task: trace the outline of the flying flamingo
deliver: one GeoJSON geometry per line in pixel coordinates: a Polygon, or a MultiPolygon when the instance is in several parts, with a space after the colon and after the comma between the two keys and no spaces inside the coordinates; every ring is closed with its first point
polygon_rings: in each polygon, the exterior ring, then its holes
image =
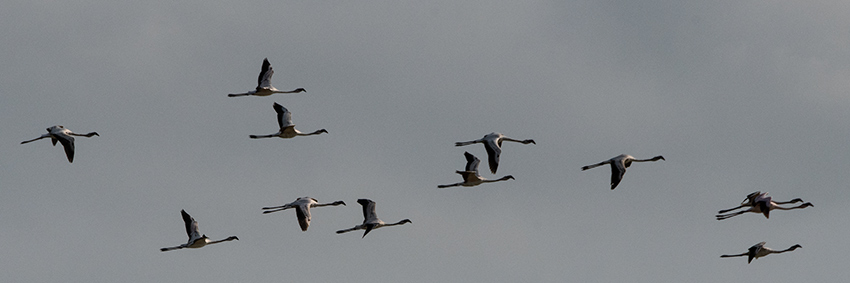
{"type": "Polygon", "coordinates": [[[582,167],[582,171],[594,168],[602,165],[609,164],[611,165],[612,174],[611,177],[611,190],[614,190],[620,182],[627,168],[634,162],[644,162],[661,160],[665,160],[663,156],[657,156],[650,159],[645,159],[641,160],[625,154],[620,155],[605,161],[596,164],[584,166],[582,167]]]}
{"type": "Polygon", "coordinates": [[[262,213],[265,214],[284,210],[292,208],[295,208],[297,219],[302,231],[307,231],[311,221],[311,217],[310,208],[326,206],[332,206],[345,205],[344,201],[338,201],[331,203],[319,204],[316,199],[308,197],[299,197],[293,202],[281,206],[271,207],[264,207],[261,209],[268,210],[262,213]]]}
{"type": "Polygon", "coordinates": [[[758,213],[762,213],[765,217],[769,219],[769,212],[774,209],[785,210],[800,209],[811,206],[813,207],[813,204],[809,202],[804,203],[800,206],[788,208],[779,206],[779,204],[790,204],[804,201],[800,198],[796,198],[790,201],[784,202],[776,202],[772,201],[772,197],[767,196],[767,192],[762,193],[757,191],[757,192],[752,193],[744,200],[740,206],[731,209],[721,210],[716,216],[717,220],[722,220],[726,219],[749,212],[758,213]],[[742,207],[750,207],[748,208],[737,212],[726,214],[722,214],[742,207]]]}
{"type": "Polygon", "coordinates": [[[509,179],[514,179],[514,177],[510,175],[505,176],[499,179],[493,180],[489,180],[484,178],[480,176],[478,172],[478,168],[480,161],[478,158],[468,152],[463,152],[467,160],[465,171],[456,171],[456,173],[462,175],[464,181],[460,183],[451,184],[447,185],[438,185],[438,188],[445,188],[457,186],[462,186],[469,187],[476,186],[483,183],[492,182],[505,181],[509,179]]]}
{"type": "Polygon", "coordinates": [[[48,133],[34,139],[21,142],[21,144],[25,144],[31,142],[45,138],[50,138],[54,146],[56,145],[57,141],[63,145],[67,158],[69,162],[73,163],[75,151],[75,147],[74,142],[75,140],[73,136],[78,136],[91,137],[96,135],[99,136],[98,132],[91,132],[87,134],[78,134],[71,131],[67,129],[60,125],[58,125],[47,128],[48,133]]]}
{"type": "Polygon", "coordinates": [[[742,254],[728,255],[721,255],[720,258],[733,257],[748,256],[748,264],[754,259],[766,256],[770,254],[776,253],[776,254],[785,252],[792,251],[798,248],[802,248],[802,245],[796,244],[785,250],[777,251],[764,246],[767,242],[761,242],[749,248],[748,252],[740,253],[742,254]]]}
{"type": "Polygon", "coordinates": [[[375,202],[371,200],[367,199],[358,199],[357,202],[363,207],[363,211],[364,219],[363,223],[352,228],[348,229],[340,230],[335,233],[339,234],[344,233],[356,230],[366,230],[361,238],[365,237],[371,230],[390,226],[401,225],[407,223],[412,223],[412,221],[408,219],[404,219],[396,223],[390,224],[386,224],[378,218],[375,212],[375,202]]]}
{"type": "Polygon", "coordinates": [[[483,138],[476,140],[464,142],[456,142],[455,146],[464,146],[479,143],[483,143],[488,154],[489,167],[492,173],[495,174],[499,164],[502,141],[509,141],[521,143],[523,144],[536,143],[533,139],[518,140],[507,137],[500,133],[494,132],[484,136],[483,138]]]}
{"type": "Polygon", "coordinates": [[[275,102],[273,107],[277,113],[277,118],[280,129],[277,133],[268,135],[249,135],[250,138],[254,139],[275,137],[286,138],[286,139],[295,137],[296,136],[304,136],[315,135],[323,133],[328,133],[328,131],[324,129],[321,129],[311,133],[303,133],[294,128],[295,126],[292,122],[291,113],[285,108],[281,105],[275,102]]]}
{"type": "Polygon", "coordinates": [[[258,84],[255,90],[253,90],[243,93],[232,94],[228,94],[229,97],[246,96],[252,95],[255,96],[267,96],[271,95],[275,93],[295,93],[306,92],[305,88],[299,88],[292,91],[281,91],[277,89],[271,85],[270,81],[274,72],[267,58],[265,58],[258,79],[258,84]]]}
{"type": "Polygon", "coordinates": [[[235,236],[231,236],[225,239],[216,241],[210,241],[206,235],[200,235],[198,227],[198,222],[193,219],[185,210],[181,210],[181,213],[189,239],[187,243],[172,247],[161,248],[160,250],[164,252],[177,249],[190,248],[200,248],[209,245],[227,241],[236,240],[240,240],[235,236]]]}

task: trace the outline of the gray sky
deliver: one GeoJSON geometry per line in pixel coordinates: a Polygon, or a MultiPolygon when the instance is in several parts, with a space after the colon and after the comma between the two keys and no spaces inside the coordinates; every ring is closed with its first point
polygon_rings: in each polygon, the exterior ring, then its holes
{"type": "Polygon", "coordinates": [[[0,9],[0,201],[0,268],[9,282],[258,282],[283,281],[466,282],[727,282],[755,276],[767,281],[829,282],[847,277],[849,219],[841,203],[850,199],[846,170],[850,93],[850,15],[847,1],[480,1],[199,1],[121,3],[114,1],[12,1],[0,9]],[[512,174],[517,180],[441,191],[436,185],[459,182],[466,150],[486,161],[484,146],[454,147],[453,142],[477,139],[494,130],[519,139],[534,138],[537,145],[504,144],[498,175],[481,170],[487,179],[512,174]],[[731,208],[752,191],[768,191],[778,201],[800,197],[815,204],[813,209],[774,212],[769,220],[753,213],[718,222],[713,216],[719,209],[731,208]],[[303,195],[325,202],[344,200],[349,206],[314,209],[311,229],[301,233],[293,210],[262,216],[260,207],[285,204],[303,195]],[[179,210],[186,209],[200,224],[201,232],[215,239],[237,234],[240,240],[194,250],[161,252],[157,249],[186,242],[179,210]],[[98,131],[101,137],[78,138],[75,163],[69,165],[61,148],[44,141],[20,145],[57,123],[77,132],[98,131]],[[633,165],[615,191],[608,190],[608,167],[581,172],[582,167],[623,153],[642,158],[664,155],[668,161],[633,165]],[[377,230],[361,240],[360,233],[334,234],[363,221],[356,198],[371,198],[384,222],[410,218],[413,224],[377,230]],[[247,135],[274,133],[276,126],[273,101],[292,110],[294,123],[304,132],[325,128],[330,134],[292,139],[250,140],[247,135]],[[229,99],[225,94],[253,89],[264,56],[277,71],[271,83],[279,89],[307,88],[308,93],[229,99]],[[746,258],[720,259],[721,254],[740,253],[761,240],[778,250],[800,243],[803,249],[746,262],[746,258]]]}

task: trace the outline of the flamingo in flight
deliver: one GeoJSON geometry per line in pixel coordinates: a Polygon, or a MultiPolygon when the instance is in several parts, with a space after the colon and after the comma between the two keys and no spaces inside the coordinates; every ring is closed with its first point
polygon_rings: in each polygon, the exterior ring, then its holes
{"type": "Polygon", "coordinates": [[[274,72],[267,58],[265,58],[262,66],[261,71],[258,77],[258,84],[255,90],[252,90],[244,93],[228,94],[228,97],[249,96],[251,95],[256,96],[268,96],[277,93],[295,93],[306,92],[305,88],[300,88],[290,91],[282,91],[277,89],[271,85],[271,79],[274,72]]]}
{"type": "Polygon", "coordinates": [[[455,146],[464,146],[479,143],[483,143],[488,154],[489,166],[491,173],[495,174],[497,170],[499,163],[501,151],[501,146],[503,141],[509,141],[521,143],[523,144],[536,143],[533,139],[518,140],[507,137],[500,133],[494,132],[484,136],[483,138],[477,140],[462,142],[456,142],[455,146]]]}
{"type": "Polygon", "coordinates": [[[778,202],[772,201],[772,197],[767,196],[767,192],[762,193],[758,191],[748,195],[746,199],[737,207],[718,211],[718,215],[716,215],[717,220],[722,220],[726,219],[749,212],[758,213],[762,213],[765,217],[769,219],[769,212],[774,209],[785,210],[800,209],[811,206],[813,207],[813,204],[809,202],[804,203],[798,206],[789,208],[778,206],[781,204],[789,204],[803,202],[801,198],[796,198],[790,201],[784,202],[778,202]],[[748,206],[748,208],[734,213],[722,214],[731,211],[748,206]]]}
{"type": "Polygon", "coordinates": [[[210,241],[208,237],[204,234],[205,235],[200,234],[198,227],[198,222],[193,219],[185,210],[181,210],[181,213],[189,239],[187,243],[172,247],[161,248],[160,250],[164,252],[167,251],[186,248],[200,248],[209,245],[224,242],[226,241],[239,240],[236,236],[231,236],[225,239],[220,240],[216,241],[210,241]]]}
{"type": "Polygon", "coordinates": [[[375,202],[371,200],[367,199],[358,199],[357,202],[362,206],[363,210],[364,219],[363,223],[352,228],[336,231],[337,235],[338,234],[344,233],[356,230],[366,230],[361,238],[365,237],[371,230],[390,226],[401,225],[407,223],[412,223],[412,221],[408,219],[404,219],[396,223],[388,224],[385,223],[378,218],[375,212],[375,202]]]}
{"type": "Polygon", "coordinates": [[[610,164],[612,172],[611,179],[611,190],[614,190],[621,181],[625,172],[627,168],[631,166],[632,162],[645,162],[661,160],[665,160],[663,156],[656,156],[650,159],[636,159],[630,155],[622,154],[620,155],[605,161],[596,164],[584,166],[582,167],[582,171],[590,169],[607,164],[610,164]]]}
{"type": "Polygon", "coordinates": [[[483,183],[492,182],[505,181],[509,179],[514,179],[514,177],[510,175],[505,176],[499,179],[493,180],[489,180],[484,178],[480,176],[478,172],[478,168],[480,161],[478,158],[468,152],[464,152],[464,156],[466,157],[467,163],[465,171],[456,171],[456,173],[461,175],[464,181],[460,183],[451,184],[445,185],[438,185],[438,188],[445,188],[457,186],[462,186],[469,187],[476,186],[483,183]]]}
{"type": "Polygon", "coordinates": [[[292,115],[290,111],[289,111],[281,105],[275,102],[273,107],[277,113],[277,118],[280,129],[277,133],[268,135],[249,135],[249,137],[253,139],[278,137],[287,139],[297,136],[302,136],[317,135],[323,133],[328,133],[328,131],[324,129],[321,129],[311,133],[303,133],[297,130],[292,122],[292,115]]]}
{"type": "Polygon", "coordinates": [[[748,251],[740,254],[728,255],[720,255],[721,258],[731,257],[735,257],[748,256],[748,264],[754,259],[755,259],[776,253],[776,254],[785,252],[792,251],[798,248],[802,248],[802,245],[796,244],[785,250],[777,251],[764,246],[767,242],[761,242],[757,244],[750,247],[748,251]]]}
{"type": "Polygon", "coordinates": [[[75,145],[74,143],[75,139],[73,136],[91,137],[96,135],[99,136],[98,132],[91,132],[87,134],[78,134],[71,131],[67,129],[60,125],[56,125],[46,129],[48,133],[34,139],[21,142],[21,144],[25,144],[31,142],[45,138],[50,138],[54,146],[56,145],[57,141],[63,145],[67,158],[70,163],[73,163],[75,151],[75,145]]]}
{"type": "Polygon", "coordinates": [[[271,207],[263,207],[263,214],[271,213],[288,209],[295,208],[297,219],[302,231],[307,231],[311,221],[311,216],[310,209],[316,207],[345,205],[344,201],[338,201],[331,203],[319,204],[316,199],[308,197],[299,197],[293,202],[281,206],[271,207]]]}

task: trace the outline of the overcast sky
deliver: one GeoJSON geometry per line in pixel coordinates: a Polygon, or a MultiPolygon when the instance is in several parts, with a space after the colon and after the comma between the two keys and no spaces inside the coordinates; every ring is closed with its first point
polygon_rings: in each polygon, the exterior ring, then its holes
{"type": "Polygon", "coordinates": [[[845,1],[175,1],[91,1],[10,1],[0,9],[0,252],[0,272],[8,282],[300,282],[730,282],[754,277],[773,282],[836,282],[848,277],[850,219],[843,204],[850,199],[847,170],[850,111],[850,5],[845,1]],[[486,179],[511,174],[517,179],[469,188],[437,189],[436,185],[460,182],[465,150],[486,161],[483,145],[455,147],[453,142],[477,139],[492,131],[537,142],[536,146],[505,142],[497,175],[481,169],[486,179]],[[717,210],[734,207],[752,191],[767,191],[777,200],[800,198],[815,204],[813,208],[715,220],[717,210]],[[342,199],[348,206],[315,208],[309,231],[300,232],[294,210],[262,215],[260,207],[286,204],[305,195],[326,203],[342,199]],[[274,101],[288,107],[299,130],[327,129],[329,134],[289,139],[249,140],[248,135],[276,132],[274,101]],[[101,136],[77,138],[75,163],[68,163],[62,150],[46,140],[20,145],[54,124],[79,132],[97,131],[101,136]],[[240,240],[197,249],[160,252],[158,248],[186,243],[180,209],[185,209],[212,240],[237,235],[240,240]],[[625,153],[642,159],[662,154],[667,160],[633,165],[615,191],[609,190],[610,169],[606,166],[582,172],[579,168],[625,153]],[[229,98],[226,94],[254,89],[262,61],[266,56],[276,71],[271,84],[283,90],[306,88],[301,94],[229,98]],[[414,223],[362,233],[334,234],[363,222],[358,198],[373,199],[380,219],[391,223],[408,217],[414,223]],[[801,243],[803,249],[746,262],[746,258],[718,258],[722,254],[741,253],[760,241],[777,250],[801,243]]]}

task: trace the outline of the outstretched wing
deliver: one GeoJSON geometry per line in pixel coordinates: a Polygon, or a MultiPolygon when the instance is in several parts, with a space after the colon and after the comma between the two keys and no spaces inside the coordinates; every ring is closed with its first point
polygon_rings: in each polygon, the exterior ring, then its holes
{"type": "Polygon", "coordinates": [[[480,161],[477,157],[468,152],[464,152],[464,155],[467,161],[467,164],[465,168],[466,170],[464,171],[473,171],[477,172],[480,161]]]}
{"type": "Polygon", "coordinates": [[[280,129],[283,129],[292,125],[292,123],[291,112],[287,109],[281,105],[275,102],[273,107],[277,113],[277,117],[280,129]]]}
{"type": "Polygon", "coordinates": [[[297,206],[295,210],[296,210],[297,219],[302,231],[307,231],[311,221],[311,216],[309,207],[310,203],[302,203],[297,206]]]}
{"type": "Polygon", "coordinates": [[[270,64],[267,58],[265,58],[262,66],[261,71],[258,77],[258,88],[270,88],[271,84],[270,83],[271,78],[274,72],[270,65],[270,64]]]}
{"type": "Polygon", "coordinates": [[[63,146],[67,157],[68,161],[72,163],[74,159],[75,147],[74,140],[75,140],[73,136],[62,134],[55,134],[52,136],[54,141],[58,140],[63,146]]]}
{"type": "Polygon", "coordinates": [[[184,211],[186,210],[181,210],[181,214],[184,222],[187,234],[190,240],[194,238],[200,238],[200,235],[198,226],[198,222],[193,219],[189,214],[184,211]]]}
{"type": "Polygon", "coordinates": [[[761,242],[749,248],[748,255],[748,264],[755,258],[758,253],[763,247],[766,243],[767,242],[761,242]]]}
{"type": "Polygon", "coordinates": [[[501,150],[500,145],[500,139],[499,141],[492,139],[487,139],[484,144],[488,155],[489,167],[492,173],[495,174],[497,170],[499,163],[501,150]]]}
{"type": "Polygon", "coordinates": [[[760,191],[759,191],[755,191],[757,192],[750,193],[742,202],[742,204],[749,203],[751,204],[754,203],[756,197],[762,194],[761,193],[760,191]]]}
{"type": "Polygon", "coordinates": [[[626,170],[622,162],[619,162],[613,161],[609,164],[611,164],[612,173],[611,178],[611,190],[615,189],[620,182],[626,170]]]}
{"type": "Polygon", "coordinates": [[[375,211],[375,202],[368,199],[358,199],[357,202],[362,205],[364,218],[364,223],[377,218],[375,211]]]}

